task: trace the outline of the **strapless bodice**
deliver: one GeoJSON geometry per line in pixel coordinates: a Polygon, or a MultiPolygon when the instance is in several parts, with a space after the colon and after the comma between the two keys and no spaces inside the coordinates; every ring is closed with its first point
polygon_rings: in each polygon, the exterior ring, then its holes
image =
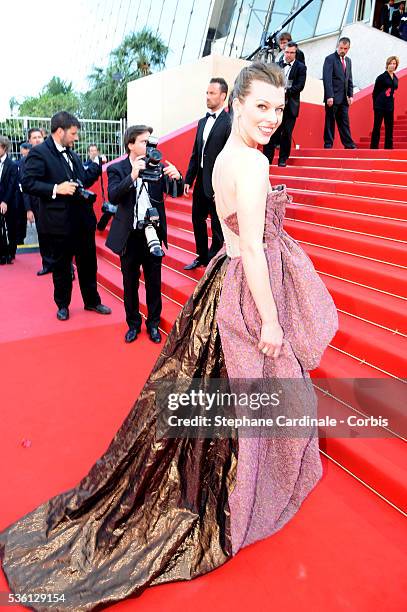
{"type": "MultiPolygon", "coordinates": [[[[292,198],[287,193],[285,185],[279,185],[267,195],[265,216],[264,237],[264,245],[266,246],[276,239],[282,232],[286,206],[287,202],[290,202],[292,198]]],[[[227,255],[232,258],[240,256],[239,239],[239,230],[237,214],[238,213],[234,212],[224,218],[220,218],[220,222],[223,230],[227,255]]]]}

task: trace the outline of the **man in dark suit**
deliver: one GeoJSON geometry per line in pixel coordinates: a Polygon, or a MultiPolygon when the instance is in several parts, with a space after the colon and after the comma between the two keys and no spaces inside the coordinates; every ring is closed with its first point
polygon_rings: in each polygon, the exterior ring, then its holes
{"type": "Polygon", "coordinates": [[[80,287],[85,309],[94,311],[100,314],[110,314],[112,310],[102,304],[97,288],[97,267],[95,237],[96,219],[93,209],[93,203],[82,190],[79,181],[87,188],[93,184],[101,173],[101,166],[95,162],[85,171],[79,157],[70,149],[78,139],[79,122],[74,116],[62,110],[51,118],[51,135],[42,143],[32,148],[27,158],[22,179],[23,191],[40,198],[39,211],[39,225],[41,232],[48,235],[53,262],[54,299],[58,307],[57,316],[58,320],[67,320],[69,316],[69,305],[71,300],[72,284],[71,261],[75,255],[80,287]]]}
{"type": "Polygon", "coordinates": [[[193,149],[185,179],[184,195],[188,196],[191,185],[195,182],[192,207],[192,217],[196,247],[197,257],[192,263],[187,265],[184,269],[188,270],[207,265],[209,261],[221,248],[224,240],[222,230],[216,210],[212,182],[212,173],[215,161],[218,155],[223,148],[231,132],[231,120],[229,114],[223,109],[228,91],[227,82],[222,78],[211,78],[206,94],[208,111],[205,117],[199,120],[193,149]],[[209,214],[211,218],[212,240],[211,247],[208,251],[208,236],[206,222],[209,214]]]}
{"type": "Polygon", "coordinates": [[[150,339],[156,343],[161,342],[161,335],[158,328],[162,309],[161,286],[161,276],[162,256],[153,253],[147,240],[144,220],[148,209],[156,208],[159,215],[159,225],[156,229],[159,244],[155,244],[159,253],[161,242],[168,248],[167,239],[167,228],[163,194],[167,193],[174,197],[182,195],[183,189],[183,181],[180,172],[170,163],[165,167],[160,162],[161,174],[156,181],[144,180],[143,176],[146,165],[145,157],[148,142],[153,129],[145,125],[135,125],[127,129],[124,138],[124,143],[128,154],[126,158],[107,167],[109,201],[119,207],[113,219],[106,244],[111,250],[120,256],[123,280],[126,320],[129,328],[125,335],[125,342],[134,342],[141,330],[142,317],[140,313],[138,292],[141,266],[143,267],[148,311],[146,324],[150,339]]]}
{"type": "Polygon", "coordinates": [[[351,136],[349,118],[349,107],[353,101],[353,84],[351,60],[346,56],[350,47],[350,38],[342,37],[338,43],[337,49],[333,54],[326,56],[323,67],[323,76],[325,111],[324,146],[327,149],[332,148],[335,134],[335,121],[336,121],[342,143],[346,149],[356,149],[356,146],[351,136]]]}
{"type": "Polygon", "coordinates": [[[394,5],[394,0],[389,0],[389,2],[382,7],[380,15],[380,29],[385,32],[393,34],[393,19],[397,10],[394,5]]]}
{"type": "Polygon", "coordinates": [[[264,146],[263,151],[272,164],[276,145],[280,144],[278,166],[285,167],[291,152],[292,133],[299,113],[300,105],[300,94],[305,85],[307,69],[303,63],[299,62],[296,58],[297,45],[293,42],[288,42],[285,48],[284,55],[284,60],[280,61],[279,65],[284,71],[287,82],[286,93],[286,105],[284,109],[282,121],[280,126],[272,136],[268,144],[264,146]]]}
{"type": "MultiPolygon", "coordinates": [[[[39,197],[26,193],[22,193],[26,218],[26,222],[33,223],[35,222],[38,236],[39,247],[42,260],[42,267],[37,273],[38,277],[52,272],[52,258],[48,241],[48,236],[40,231],[39,224],[39,211],[40,201],[39,197]]],[[[43,143],[44,139],[39,128],[34,127],[29,129],[27,135],[28,142],[32,147],[43,143]]],[[[21,159],[20,172],[20,184],[25,170],[26,158],[21,159]]]]}
{"type": "MultiPolygon", "coordinates": [[[[278,43],[280,50],[276,57],[276,63],[279,63],[284,60],[284,52],[288,43],[293,42],[292,37],[290,32],[281,32],[278,37],[278,43]]],[[[295,58],[296,59],[305,65],[305,57],[303,52],[297,46],[295,58]]]]}
{"type": "Polygon", "coordinates": [[[17,244],[16,239],[16,191],[18,183],[18,172],[17,165],[8,156],[8,151],[10,146],[10,142],[8,138],[4,136],[0,136],[0,214],[4,216],[7,226],[9,244],[7,250],[0,253],[0,264],[11,264],[15,256],[17,244]]]}

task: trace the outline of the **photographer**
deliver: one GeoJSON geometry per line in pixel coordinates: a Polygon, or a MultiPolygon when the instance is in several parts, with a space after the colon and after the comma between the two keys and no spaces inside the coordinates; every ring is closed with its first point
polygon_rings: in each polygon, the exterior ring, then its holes
{"type": "Polygon", "coordinates": [[[129,328],[125,336],[125,342],[134,342],[141,330],[141,315],[139,311],[138,291],[141,265],[144,273],[148,314],[146,324],[150,339],[156,343],[161,342],[161,335],[158,329],[162,307],[161,290],[162,241],[167,248],[167,228],[163,194],[167,193],[174,197],[183,195],[183,182],[180,172],[168,160],[166,168],[160,161],[161,155],[151,140],[152,128],[145,125],[135,125],[127,129],[124,138],[124,142],[128,156],[123,160],[108,166],[108,193],[110,202],[117,205],[117,212],[112,222],[106,244],[112,251],[120,255],[123,279],[126,320],[129,328]],[[148,220],[153,216],[153,221],[148,220]]]}
{"type": "Polygon", "coordinates": [[[21,183],[23,191],[39,198],[39,228],[42,234],[46,234],[53,261],[54,298],[58,307],[57,316],[58,320],[66,320],[70,317],[68,308],[71,300],[72,286],[71,261],[75,255],[80,287],[85,309],[94,311],[100,314],[110,314],[111,309],[101,304],[96,281],[97,268],[95,238],[96,218],[92,206],[97,197],[86,189],[94,183],[101,173],[101,166],[93,162],[85,171],[80,158],[70,149],[78,139],[79,121],[71,114],[61,110],[51,118],[51,135],[43,143],[33,147],[26,159],[24,172],[21,183]]]}

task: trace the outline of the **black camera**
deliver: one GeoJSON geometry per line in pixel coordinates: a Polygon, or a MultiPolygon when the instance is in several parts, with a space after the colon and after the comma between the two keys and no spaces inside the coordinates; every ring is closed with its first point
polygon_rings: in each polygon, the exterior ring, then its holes
{"type": "Polygon", "coordinates": [[[144,158],[147,167],[139,172],[139,176],[143,181],[150,182],[156,182],[160,181],[163,175],[161,163],[162,157],[162,153],[157,149],[158,139],[154,137],[150,136],[147,146],[146,151],[146,155],[144,158]]]}
{"type": "Polygon", "coordinates": [[[159,226],[159,215],[158,210],[154,207],[149,207],[146,211],[144,220],[137,222],[137,229],[144,229],[145,235],[147,241],[147,245],[151,254],[158,257],[163,257],[165,254],[162,248],[156,230],[159,226]]]}
{"type": "Polygon", "coordinates": [[[79,179],[75,179],[77,180],[73,181],[77,183],[77,188],[75,194],[75,195],[84,200],[89,204],[93,205],[96,201],[97,197],[95,193],[84,188],[84,186],[81,180],[79,179]]]}

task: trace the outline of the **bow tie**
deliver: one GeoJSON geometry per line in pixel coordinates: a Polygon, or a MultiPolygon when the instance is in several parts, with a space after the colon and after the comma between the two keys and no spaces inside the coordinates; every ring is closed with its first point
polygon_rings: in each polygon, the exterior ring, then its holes
{"type": "Polygon", "coordinates": [[[291,66],[291,64],[289,63],[283,62],[283,68],[285,68],[287,66],[291,66]]]}
{"type": "Polygon", "coordinates": [[[216,119],[216,113],[212,113],[208,112],[206,114],[206,118],[210,118],[209,117],[216,119]]]}

